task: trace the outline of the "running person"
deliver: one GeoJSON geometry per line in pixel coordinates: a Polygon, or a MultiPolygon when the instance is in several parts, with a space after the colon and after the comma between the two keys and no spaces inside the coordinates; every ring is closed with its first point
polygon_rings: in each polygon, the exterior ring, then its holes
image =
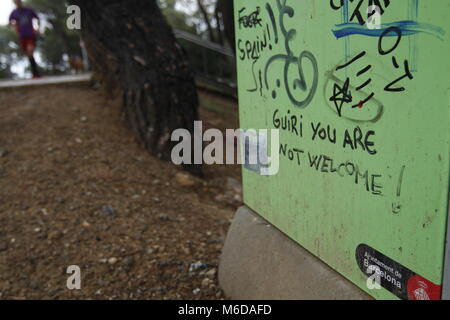
{"type": "Polygon", "coordinates": [[[39,22],[39,18],[34,10],[29,8],[24,7],[21,0],[13,0],[17,8],[12,12],[9,18],[9,24],[15,26],[19,37],[20,42],[20,46],[24,54],[28,57],[33,75],[33,78],[39,78],[40,76],[38,69],[37,64],[34,58],[34,52],[36,48],[37,32],[34,28],[33,23],[34,18],[39,22]]]}

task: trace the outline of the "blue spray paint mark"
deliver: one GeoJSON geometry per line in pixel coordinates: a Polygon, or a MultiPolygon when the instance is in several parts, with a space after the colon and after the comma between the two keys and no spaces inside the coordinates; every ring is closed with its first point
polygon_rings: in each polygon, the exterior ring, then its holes
{"type": "MultiPolygon", "coordinates": [[[[352,35],[360,35],[374,37],[380,37],[385,30],[390,27],[395,27],[399,28],[402,32],[402,36],[410,36],[422,33],[428,34],[436,37],[441,40],[444,40],[445,32],[442,28],[430,24],[407,20],[395,22],[381,25],[381,29],[368,29],[366,25],[361,25],[357,23],[346,23],[337,25],[335,26],[339,29],[333,30],[333,33],[337,39],[348,37],[352,35]]],[[[388,36],[397,36],[395,34],[387,35],[388,36]]]]}

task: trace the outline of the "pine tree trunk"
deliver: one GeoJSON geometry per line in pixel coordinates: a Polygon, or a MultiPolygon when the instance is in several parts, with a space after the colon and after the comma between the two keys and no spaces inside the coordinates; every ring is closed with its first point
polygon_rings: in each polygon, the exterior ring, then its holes
{"type": "MultiPolygon", "coordinates": [[[[193,74],[189,66],[186,54],[176,41],[171,29],[165,20],[155,0],[71,0],[71,3],[79,6],[82,14],[82,35],[88,51],[93,69],[106,83],[109,89],[118,88],[123,94],[123,111],[128,123],[150,152],[164,159],[170,159],[170,154],[174,143],[170,141],[172,131],[178,128],[184,128],[193,132],[194,121],[198,119],[198,99],[193,74]]],[[[195,173],[199,173],[201,168],[188,166],[195,173]]]]}

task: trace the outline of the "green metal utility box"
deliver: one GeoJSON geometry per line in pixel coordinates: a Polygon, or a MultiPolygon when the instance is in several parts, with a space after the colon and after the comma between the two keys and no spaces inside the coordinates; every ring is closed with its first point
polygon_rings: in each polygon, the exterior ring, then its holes
{"type": "Polygon", "coordinates": [[[279,129],[279,144],[267,153],[279,156],[279,169],[276,174],[264,175],[253,166],[243,166],[244,203],[287,235],[375,298],[384,299],[438,299],[450,297],[450,267],[446,244],[449,200],[450,138],[450,37],[449,0],[234,0],[241,129],[279,129]]]}

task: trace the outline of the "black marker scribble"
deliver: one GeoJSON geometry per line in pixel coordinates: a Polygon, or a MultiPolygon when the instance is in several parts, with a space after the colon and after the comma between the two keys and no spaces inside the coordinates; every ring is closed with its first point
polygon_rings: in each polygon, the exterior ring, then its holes
{"type": "Polygon", "coordinates": [[[251,13],[247,15],[241,15],[246,9],[244,6],[239,12],[239,28],[252,28],[258,26],[262,26],[261,21],[263,20],[259,17],[260,13],[260,7],[257,7],[256,10],[251,13]]]}
{"type": "Polygon", "coordinates": [[[272,26],[274,30],[275,42],[276,45],[278,42],[279,37],[278,36],[278,29],[276,23],[274,14],[271,6],[267,2],[266,6],[266,10],[268,11],[269,16],[271,20],[272,26]]]}
{"type": "Polygon", "coordinates": [[[403,166],[400,173],[398,182],[396,195],[397,197],[397,203],[392,203],[392,211],[395,215],[396,214],[400,213],[401,209],[401,204],[399,203],[399,199],[401,195],[401,190],[403,181],[403,177],[406,166],[403,166]]]}
{"type": "Polygon", "coordinates": [[[249,89],[246,90],[249,92],[256,92],[258,88],[257,81],[255,73],[255,65],[257,61],[256,59],[254,62],[253,60],[252,69],[252,76],[255,84],[255,88],[249,89]]]}

